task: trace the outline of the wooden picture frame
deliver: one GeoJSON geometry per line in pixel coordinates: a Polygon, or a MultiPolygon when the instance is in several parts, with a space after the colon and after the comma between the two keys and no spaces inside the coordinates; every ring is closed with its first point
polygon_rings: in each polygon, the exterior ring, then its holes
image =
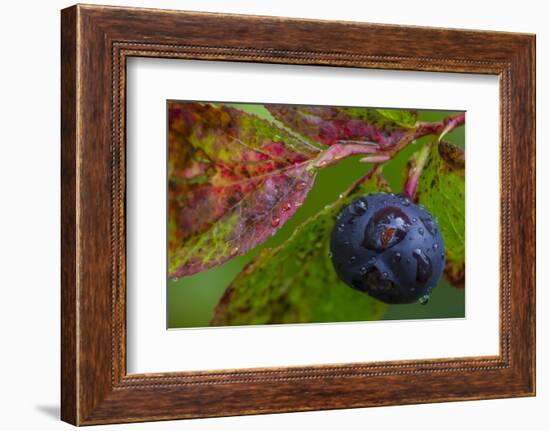
{"type": "Polygon", "coordinates": [[[535,35],[476,31],[187,12],[79,5],[62,10],[61,40],[62,174],[62,235],[61,416],[64,421],[77,425],[376,406],[535,395],[535,35]],[[499,75],[500,81],[501,218],[500,223],[500,352],[499,356],[450,358],[341,365],[146,374],[126,374],[125,267],[125,64],[131,56],[355,67],[360,68],[471,73],[499,75]]]}

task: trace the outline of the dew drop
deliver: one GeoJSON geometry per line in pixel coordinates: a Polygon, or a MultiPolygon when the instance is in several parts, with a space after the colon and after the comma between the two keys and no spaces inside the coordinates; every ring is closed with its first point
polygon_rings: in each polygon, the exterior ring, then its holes
{"type": "Polygon", "coordinates": [[[399,303],[400,297],[399,290],[395,289],[396,285],[375,267],[371,267],[367,269],[367,273],[353,284],[361,290],[366,291],[373,296],[387,303],[399,303]]]}
{"type": "Polygon", "coordinates": [[[421,217],[421,220],[424,225],[430,234],[435,235],[437,232],[437,225],[435,221],[430,217],[421,217]]]}
{"type": "Polygon", "coordinates": [[[368,249],[380,252],[394,246],[403,240],[407,234],[410,227],[410,220],[403,210],[396,207],[384,207],[378,211],[370,220],[365,230],[363,245],[368,249]]]}
{"type": "Polygon", "coordinates": [[[231,255],[236,255],[238,253],[239,249],[239,247],[236,247],[236,246],[232,248],[231,251],[231,255]]]}
{"type": "Polygon", "coordinates": [[[384,277],[382,278],[388,278],[389,274],[387,272],[383,272],[382,276],[384,277]]]}
{"type": "Polygon", "coordinates": [[[410,200],[408,198],[404,198],[401,200],[401,204],[406,207],[410,205],[410,200]]]}
{"type": "Polygon", "coordinates": [[[278,226],[280,222],[280,218],[278,216],[274,216],[271,220],[271,225],[272,227],[276,227],[278,226]]]}
{"type": "Polygon", "coordinates": [[[363,265],[360,269],[360,273],[361,275],[365,275],[367,272],[367,268],[364,266],[363,265]]]}
{"type": "Polygon", "coordinates": [[[420,297],[418,301],[421,305],[425,305],[429,302],[430,298],[430,296],[428,295],[423,295],[425,296],[420,297]]]}
{"type": "Polygon", "coordinates": [[[374,264],[376,261],[377,260],[375,256],[373,256],[369,259],[369,263],[374,264]]]}
{"type": "Polygon", "coordinates": [[[367,212],[368,206],[366,201],[362,199],[358,199],[356,200],[355,200],[350,208],[350,212],[355,215],[359,216],[364,214],[367,212]]]}
{"type": "Polygon", "coordinates": [[[417,222],[417,218],[415,217],[413,217],[412,220],[413,223],[416,223],[417,222]]]}
{"type": "Polygon", "coordinates": [[[401,253],[397,252],[395,252],[393,256],[394,257],[394,261],[397,262],[401,261],[401,253]]]}
{"type": "Polygon", "coordinates": [[[331,252],[329,252],[328,255],[329,258],[332,258],[333,257],[333,253],[331,252]]]}
{"type": "Polygon", "coordinates": [[[345,241],[344,244],[344,246],[349,246],[350,244],[350,242],[349,241],[345,241]]]}
{"type": "Polygon", "coordinates": [[[341,199],[345,198],[344,197],[344,194],[340,193],[342,194],[339,194],[338,198],[341,199]]]}
{"type": "Polygon", "coordinates": [[[424,230],[423,228],[419,228],[418,231],[418,232],[420,235],[424,235],[424,230]]]}
{"type": "Polygon", "coordinates": [[[445,260],[445,254],[443,253],[441,253],[441,259],[444,260],[445,260]]]}
{"type": "Polygon", "coordinates": [[[436,250],[438,249],[438,244],[436,243],[433,244],[433,249],[436,250]]]}
{"type": "Polygon", "coordinates": [[[352,263],[358,258],[356,256],[352,256],[349,258],[349,262],[352,263]]]}
{"type": "Polygon", "coordinates": [[[415,249],[413,252],[413,256],[417,263],[416,281],[420,283],[425,283],[429,280],[432,275],[432,266],[431,261],[427,255],[419,249],[415,249]]]}
{"type": "Polygon", "coordinates": [[[288,203],[283,204],[283,208],[282,206],[283,211],[285,211],[285,212],[290,210],[291,208],[291,204],[287,202],[288,203]]]}

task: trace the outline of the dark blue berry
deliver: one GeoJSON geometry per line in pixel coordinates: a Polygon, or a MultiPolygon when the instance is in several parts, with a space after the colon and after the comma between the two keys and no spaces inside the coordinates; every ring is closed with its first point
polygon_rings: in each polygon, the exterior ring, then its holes
{"type": "Polygon", "coordinates": [[[338,217],[338,221],[332,232],[330,247],[333,265],[340,279],[353,288],[366,293],[386,303],[410,303],[416,301],[426,303],[430,293],[441,277],[445,266],[445,250],[443,240],[436,221],[430,213],[401,195],[378,193],[356,199],[344,209],[338,217]]]}

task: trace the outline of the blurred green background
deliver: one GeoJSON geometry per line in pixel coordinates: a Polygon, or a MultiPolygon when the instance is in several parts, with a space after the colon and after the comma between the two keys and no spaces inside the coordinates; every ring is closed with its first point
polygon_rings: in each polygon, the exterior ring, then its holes
{"type": "MultiPolygon", "coordinates": [[[[366,173],[371,166],[358,161],[361,156],[347,158],[336,165],[319,170],[316,183],[303,204],[296,213],[277,233],[262,244],[243,255],[234,258],[224,264],[206,271],[174,281],[167,280],[167,328],[205,327],[209,325],[214,309],[225,289],[246,264],[261,250],[266,247],[274,247],[285,241],[297,226],[324,207],[337,199],[339,194],[348,188],[351,183],[366,173]]],[[[443,278],[433,291],[427,305],[416,304],[389,305],[381,320],[423,319],[430,318],[456,318],[465,316],[465,290],[452,287],[443,278]]],[[[394,192],[401,192],[404,179],[404,169],[411,154],[420,149],[427,139],[435,139],[431,136],[419,139],[399,153],[396,157],[385,165],[384,174],[394,192]]],[[[273,122],[277,122],[262,104],[225,104],[252,113],[273,122]]],[[[422,110],[417,112],[419,121],[438,121],[457,112],[436,110],[422,110]]],[[[460,127],[445,136],[445,140],[464,148],[465,136],[464,127],[460,127]]]]}

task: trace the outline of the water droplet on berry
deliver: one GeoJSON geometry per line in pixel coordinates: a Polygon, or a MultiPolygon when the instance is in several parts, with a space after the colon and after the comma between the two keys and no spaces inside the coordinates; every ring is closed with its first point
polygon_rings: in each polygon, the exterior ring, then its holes
{"type": "Polygon", "coordinates": [[[283,204],[283,208],[282,206],[283,211],[285,211],[285,212],[290,210],[291,208],[291,204],[287,202],[288,203],[283,204]]]}
{"type": "Polygon", "coordinates": [[[413,223],[416,223],[417,222],[417,218],[415,217],[413,217],[412,220],[413,223]]]}
{"type": "Polygon", "coordinates": [[[367,272],[367,268],[364,266],[363,265],[360,269],[360,271],[361,275],[365,275],[367,272]]]}
{"type": "Polygon", "coordinates": [[[401,261],[401,253],[397,252],[395,253],[394,253],[393,257],[395,262],[397,262],[401,261]]]}
{"type": "Polygon", "coordinates": [[[271,226],[273,227],[277,227],[279,225],[280,221],[280,217],[276,216],[274,216],[271,221],[271,226]]]}
{"type": "Polygon", "coordinates": [[[421,305],[425,305],[429,302],[430,298],[430,296],[428,295],[423,295],[425,296],[420,297],[418,301],[421,305]]]}
{"type": "Polygon", "coordinates": [[[436,243],[433,244],[433,249],[436,250],[438,249],[438,244],[436,243]]]}
{"type": "Polygon", "coordinates": [[[432,218],[428,217],[421,217],[421,220],[424,225],[430,234],[435,235],[437,232],[437,225],[435,221],[432,218]]]}
{"type": "Polygon", "coordinates": [[[389,274],[387,272],[383,272],[382,276],[384,277],[382,278],[388,278],[389,274]]]}
{"type": "Polygon", "coordinates": [[[441,253],[441,259],[444,260],[445,260],[445,254],[443,253],[441,253]]]}
{"type": "Polygon", "coordinates": [[[350,245],[350,241],[345,241],[344,244],[345,246],[349,246],[350,245]]]}
{"type": "Polygon", "coordinates": [[[355,215],[359,216],[362,215],[367,212],[368,206],[365,200],[361,199],[356,199],[352,204],[350,208],[350,212],[355,215]]]}
{"type": "Polygon", "coordinates": [[[374,264],[376,261],[377,260],[375,256],[373,256],[369,259],[369,263],[372,264],[374,264]]]}
{"type": "Polygon", "coordinates": [[[233,247],[231,250],[231,255],[236,255],[238,252],[239,251],[239,247],[233,247]]]}
{"type": "Polygon", "coordinates": [[[401,200],[401,204],[406,207],[410,205],[410,200],[408,198],[404,198],[401,200]]]}
{"type": "Polygon", "coordinates": [[[432,274],[432,266],[431,261],[427,255],[419,249],[415,249],[413,252],[413,256],[417,263],[416,281],[420,283],[424,283],[428,281],[432,274]]]}
{"type": "Polygon", "coordinates": [[[424,235],[424,230],[423,228],[419,228],[418,231],[418,232],[420,235],[424,235]]]}
{"type": "Polygon", "coordinates": [[[380,252],[385,250],[401,242],[405,237],[410,227],[410,220],[403,210],[396,207],[384,207],[378,211],[370,220],[365,230],[363,245],[369,249],[380,252]]]}
{"type": "Polygon", "coordinates": [[[358,258],[356,256],[352,256],[349,258],[349,262],[352,263],[358,258]]]}
{"type": "Polygon", "coordinates": [[[344,194],[340,193],[342,194],[339,194],[338,198],[340,199],[344,198],[344,194]]]}
{"type": "Polygon", "coordinates": [[[359,279],[353,280],[353,284],[358,290],[366,291],[385,302],[394,303],[399,302],[398,298],[399,296],[399,290],[395,289],[395,285],[390,279],[386,278],[387,276],[379,271],[376,267],[370,267],[364,275],[359,279]]]}

